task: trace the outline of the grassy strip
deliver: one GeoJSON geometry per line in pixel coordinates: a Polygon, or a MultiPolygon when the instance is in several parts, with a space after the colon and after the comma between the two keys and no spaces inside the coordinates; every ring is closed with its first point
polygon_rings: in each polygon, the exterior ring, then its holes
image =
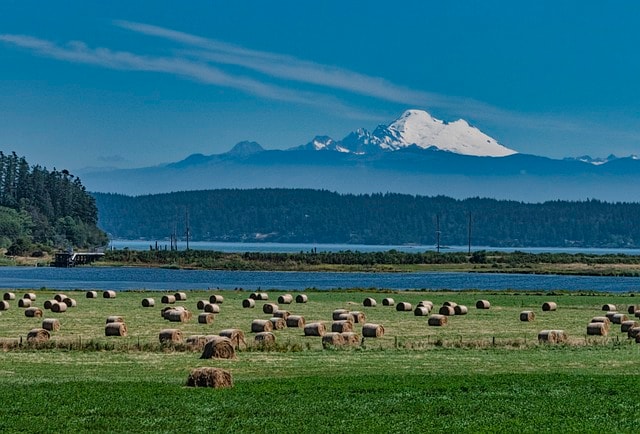
{"type": "Polygon", "coordinates": [[[0,384],[0,431],[13,432],[39,427],[37,431],[57,432],[70,431],[94,432],[281,432],[283,427],[300,432],[406,432],[410,430],[470,432],[533,432],[546,431],[592,432],[607,430],[615,432],[637,432],[639,403],[631,393],[640,386],[640,379],[635,375],[613,376],[527,374],[517,375],[380,375],[332,377],[318,376],[238,382],[234,388],[226,390],[189,389],[179,385],[161,382],[118,381],[74,381],[15,388],[0,384]]]}

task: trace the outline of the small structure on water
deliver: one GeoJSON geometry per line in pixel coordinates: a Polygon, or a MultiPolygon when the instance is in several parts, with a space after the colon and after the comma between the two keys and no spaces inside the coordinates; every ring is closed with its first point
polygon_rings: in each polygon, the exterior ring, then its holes
{"type": "Polygon", "coordinates": [[[55,254],[54,260],[51,264],[51,266],[65,268],[74,267],[77,265],[82,265],[89,264],[103,257],[105,253],[92,253],[59,252],[55,254]]]}

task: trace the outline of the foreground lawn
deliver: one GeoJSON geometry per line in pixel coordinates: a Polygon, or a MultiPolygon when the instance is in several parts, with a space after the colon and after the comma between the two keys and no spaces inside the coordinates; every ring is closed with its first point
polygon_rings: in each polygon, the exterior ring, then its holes
{"type": "MultiPolygon", "coordinates": [[[[216,292],[226,298],[213,324],[169,323],[159,316],[160,304],[153,308],[141,308],[140,299],[153,295],[158,303],[162,293],[122,292],[114,299],[84,299],[84,292],[69,292],[78,300],[78,306],[58,315],[46,311],[46,316],[59,318],[62,330],[54,333],[48,349],[14,345],[30,328],[38,326],[42,319],[26,318],[15,302],[0,317],[0,334],[6,349],[0,355],[0,432],[272,432],[288,430],[303,432],[537,432],[542,431],[593,432],[597,431],[636,432],[640,422],[640,401],[636,396],[640,383],[637,373],[640,346],[613,326],[608,337],[586,336],[586,325],[591,317],[601,315],[603,303],[615,303],[621,313],[636,300],[631,295],[500,292],[407,292],[385,293],[366,291],[307,292],[309,303],[282,306],[294,313],[303,314],[308,321],[323,320],[330,326],[332,309],[342,307],[365,312],[368,321],[383,324],[387,332],[382,339],[366,339],[361,347],[349,349],[323,349],[319,337],[304,337],[301,328],[276,331],[277,347],[267,352],[254,346],[249,326],[253,318],[268,318],[259,307],[243,310],[240,301],[249,295],[241,291],[216,292]],[[169,327],[179,327],[185,335],[215,333],[223,328],[240,327],[247,335],[248,348],[240,350],[236,360],[201,360],[199,351],[180,346],[160,346],[157,342],[158,330],[169,327]],[[446,327],[427,327],[425,318],[380,305],[382,297],[415,303],[428,298],[437,306],[450,299],[469,306],[469,314],[452,318],[446,327]],[[231,371],[235,384],[231,389],[196,389],[184,387],[190,369],[203,366],[215,366],[231,371]],[[107,315],[123,315],[130,331],[127,337],[104,337],[104,322],[107,315]],[[570,342],[560,345],[538,344],[537,332],[546,329],[565,329],[570,342]],[[519,311],[533,309],[537,318],[532,322],[519,322],[519,311]],[[475,300],[486,298],[493,304],[490,310],[475,310],[475,300]],[[557,301],[557,312],[542,312],[540,306],[543,301],[557,301]],[[376,308],[363,308],[362,299],[371,295],[379,301],[376,308]]],[[[195,302],[213,293],[194,290],[182,304],[197,313],[195,302]]],[[[38,306],[53,295],[53,291],[36,291],[38,306]]],[[[271,293],[271,301],[282,293],[271,293]]]]}

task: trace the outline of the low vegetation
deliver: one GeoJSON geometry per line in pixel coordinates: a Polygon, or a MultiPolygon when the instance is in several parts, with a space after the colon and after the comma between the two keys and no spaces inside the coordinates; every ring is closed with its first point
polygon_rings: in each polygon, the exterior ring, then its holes
{"type": "MultiPolygon", "coordinates": [[[[620,325],[612,325],[608,336],[587,336],[586,327],[593,316],[603,316],[602,305],[611,304],[624,313],[636,302],[635,294],[619,294],[509,291],[501,292],[389,291],[364,290],[305,291],[309,301],[279,306],[306,319],[306,323],[323,320],[330,330],[333,310],[340,308],[364,313],[367,322],[382,324],[386,333],[380,338],[367,338],[350,348],[323,348],[321,337],[306,337],[300,327],[273,331],[277,339],[274,346],[255,345],[250,329],[252,320],[270,318],[261,309],[266,302],[275,302],[282,292],[268,292],[269,301],[256,301],[254,309],[241,307],[250,294],[245,291],[187,291],[187,300],[174,302],[195,313],[191,321],[171,324],[160,316],[162,292],[132,291],[118,293],[116,297],[87,299],[83,290],[65,293],[78,303],[61,314],[45,310],[44,318],[58,318],[60,326],[47,343],[27,344],[26,332],[41,325],[43,318],[27,318],[16,302],[26,291],[15,291],[16,297],[0,315],[0,339],[4,349],[0,362],[0,428],[4,433],[41,428],[48,431],[103,431],[276,432],[285,427],[303,432],[404,432],[411,430],[484,432],[489,431],[552,431],[591,432],[595,431],[636,432],[640,405],[634,394],[640,382],[635,374],[640,346],[620,331],[620,325]],[[225,328],[239,328],[245,332],[247,347],[241,346],[235,359],[199,359],[201,351],[182,344],[159,344],[160,329],[179,328],[185,338],[195,334],[215,334],[225,328]],[[416,305],[423,300],[433,301],[434,312],[448,300],[468,307],[467,315],[451,316],[443,327],[427,327],[427,319],[381,304],[384,297],[416,305]],[[227,389],[196,389],[184,387],[191,369],[208,365],[231,371],[235,387],[227,389]],[[197,302],[216,294],[225,297],[212,324],[197,323],[197,302]],[[105,336],[105,323],[108,316],[121,316],[128,328],[128,336],[105,336]],[[538,332],[545,329],[563,329],[569,338],[562,344],[538,343],[538,332]],[[520,321],[519,314],[526,309],[536,313],[533,321],[520,321]],[[491,303],[490,309],[476,309],[476,302],[484,298],[491,303]],[[557,302],[556,311],[542,311],[543,302],[557,302]],[[141,307],[143,298],[155,298],[155,307],[141,307]],[[368,296],[378,301],[375,307],[362,306],[368,296]]],[[[41,306],[55,295],[52,290],[37,290],[34,305],[41,306]]],[[[354,324],[355,333],[361,334],[362,324],[354,324]]]]}
{"type": "Polygon", "coordinates": [[[503,252],[477,251],[468,254],[464,252],[450,252],[440,253],[429,251],[411,253],[394,250],[383,252],[360,252],[356,251],[280,253],[259,252],[231,253],[202,250],[177,251],[173,250],[157,250],[137,251],[125,249],[108,251],[102,265],[121,265],[233,270],[286,271],[379,271],[383,272],[404,271],[451,271],[585,275],[608,276],[640,276],[640,256],[635,255],[615,254],[604,255],[590,254],[503,252]]]}

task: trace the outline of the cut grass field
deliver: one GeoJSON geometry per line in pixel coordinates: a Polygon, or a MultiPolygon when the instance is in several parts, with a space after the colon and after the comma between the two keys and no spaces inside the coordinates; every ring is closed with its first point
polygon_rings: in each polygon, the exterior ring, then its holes
{"type": "MultiPolygon", "coordinates": [[[[277,348],[267,351],[254,347],[250,326],[252,319],[270,317],[262,313],[262,301],[253,309],[243,309],[241,302],[250,293],[239,291],[191,291],[183,305],[197,314],[196,302],[216,293],[226,298],[213,324],[198,324],[195,318],[186,323],[170,323],[160,318],[162,292],[124,292],[111,299],[85,299],[84,292],[72,291],[66,293],[77,300],[78,306],[58,315],[45,310],[45,317],[59,318],[62,329],[52,334],[52,344],[39,348],[13,345],[31,329],[40,325],[42,319],[25,317],[16,300],[0,316],[0,337],[7,348],[0,356],[0,431],[69,432],[274,432],[289,429],[305,432],[398,432],[415,431],[520,432],[557,431],[590,432],[608,429],[617,432],[638,432],[640,402],[636,396],[640,381],[637,375],[640,347],[614,324],[608,337],[586,336],[586,325],[592,317],[602,315],[602,305],[613,302],[622,313],[636,298],[626,295],[504,292],[435,292],[307,291],[309,303],[280,306],[311,321],[324,320],[330,328],[332,310],[342,308],[364,312],[368,320],[385,326],[385,335],[353,349],[322,349],[320,337],[304,337],[301,329],[276,330],[277,348]],[[159,329],[177,327],[185,334],[213,334],[225,328],[241,328],[246,334],[249,348],[240,351],[236,360],[199,360],[200,352],[158,345],[159,329]],[[469,306],[469,314],[450,318],[445,327],[427,327],[427,319],[381,305],[383,296],[415,304],[421,300],[432,300],[436,309],[448,300],[469,306]],[[192,389],[184,386],[191,368],[210,366],[231,370],[236,385],[230,389],[192,389]],[[110,314],[123,316],[130,332],[127,337],[104,337],[105,320],[110,314]],[[544,329],[564,329],[570,342],[560,345],[538,344],[537,333],[544,329]],[[520,322],[519,312],[532,309],[537,316],[533,322],[520,322]],[[541,306],[544,301],[558,302],[557,312],[542,312],[541,306]],[[474,303],[481,298],[491,301],[491,310],[477,310],[474,303]],[[154,308],[142,308],[140,301],[149,295],[157,300],[154,308]],[[369,295],[378,301],[377,307],[365,308],[361,302],[369,295]]],[[[37,307],[54,295],[53,291],[37,291],[37,307]]],[[[269,292],[271,303],[283,292],[269,292]]]]}

